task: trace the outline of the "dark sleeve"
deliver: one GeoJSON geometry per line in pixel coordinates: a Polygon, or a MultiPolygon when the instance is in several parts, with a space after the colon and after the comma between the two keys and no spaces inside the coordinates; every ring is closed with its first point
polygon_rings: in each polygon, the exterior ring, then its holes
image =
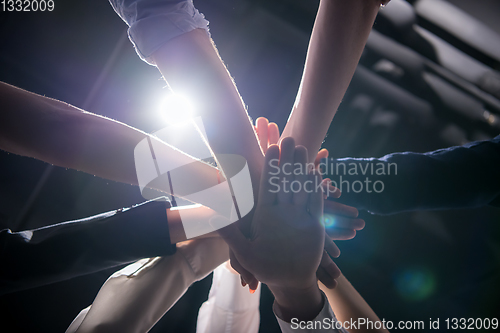
{"type": "Polygon", "coordinates": [[[166,210],[169,206],[169,202],[161,201],[150,201],[130,208],[121,209],[75,221],[61,223],[38,229],[20,232],[12,232],[7,229],[0,231],[0,294],[26,289],[59,281],[94,272],[115,266],[135,261],[142,258],[168,255],[175,253],[175,245],[171,245],[167,220],[166,210]]]}
{"type": "Polygon", "coordinates": [[[378,214],[390,214],[407,211],[465,208],[473,208],[487,205],[500,206],[500,135],[491,140],[475,142],[462,146],[448,148],[426,153],[417,153],[407,152],[390,154],[380,158],[348,158],[323,160],[321,167],[327,178],[331,178],[342,192],[340,202],[378,214]]]}

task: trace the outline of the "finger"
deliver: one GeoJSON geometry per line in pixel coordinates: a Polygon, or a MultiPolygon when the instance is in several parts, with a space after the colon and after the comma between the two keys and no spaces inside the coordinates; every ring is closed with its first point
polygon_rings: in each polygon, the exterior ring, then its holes
{"type": "Polygon", "coordinates": [[[335,228],[345,229],[362,230],[365,226],[365,222],[363,219],[355,218],[356,219],[338,215],[324,214],[322,220],[323,224],[326,229],[337,229],[335,228]]]}
{"type": "MultiPolygon", "coordinates": [[[[332,258],[324,250],[321,260],[320,265],[319,267],[323,269],[326,274],[330,277],[330,281],[333,280],[337,279],[340,275],[341,274],[340,270],[337,265],[333,262],[332,258]]],[[[322,282],[326,285],[323,281],[322,282]]]]}
{"type": "Polygon", "coordinates": [[[324,284],[328,289],[334,289],[337,285],[337,281],[334,279],[320,266],[321,267],[318,267],[316,274],[316,276],[320,282],[324,284]]]}
{"type": "Polygon", "coordinates": [[[280,180],[281,184],[279,192],[277,194],[277,198],[279,202],[291,203],[292,199],[292,193],[290,190],[290,183],[294,180],[293,176],[293,172],[294,166],[293,167],[295,147],[295,142],[293,138],[287,137],[282,140],[281,143],[280,159],[279,163],[280,167],[280,180]]]}
{"type": "Polygon", "coordinates": [[[278,144],[280,134],[279,133],[279,129],[277,124],[273,122],[272,122],[268,124],[268,137],[269,145],[278,144]]]}
{"type": "Polygon", "coordinates": [[[264,154],[266,153],[268,146],[268,119],[264,117],[260,117],[256,120],[256,124],[258,133],[259,143],[264,154]]]}
{"type": "Polygon", "coordinates": [[[309,201],[308,206],[310,214],[315,217],[319,222],[323,214],[323,200],[324,202],[323,193],[321,187],[317,187],[316,184],[321,184],[322,180],[321,179],[321,175],[314,169],[310,176],[309,180],[312,180],[313,187],[313,191],[309,195],[309,201]]]}
{"type": "Polygon", "coordinates": [[[316,167],[318,167],[321,161],[321,159],[327,158],[329,154],[328,150],[324,148],[319,151],[315,159],[314,163],[316,167]]]}
{"type": "Polygon", "coordinates": [[[245,253],[248,247],[248,241],[239,228],[236,223],[230,223],[228,219],[219,215],[210,219],[209,223],[212,227],[216,229],[219,234],[224,240],[232,250],[239,254],[245,253]],[[222,224],[225,226],[221,228],[222,224]]]}
{"type": "Polygon", "coordinates": [[[253,294],[256,290],[258,287],[259,282],[255,277],[249,284],[248,282],[250,293],[252,293],[253,294]]]}
{"type": "Polygon", "coordinates": [[[337,202],[332,200],[325,200],[324,203],[324,210],[325,214],[340,215],[347,217],[356,218],[359,214],[358,210],[354,207],[348,206],[337,202]]]}
{"type": "Polygon", "coordinates": [[[325,196],[325,199],[329,197],[332,198],[338,199],[341,195],[341,194],[340,190],[331,184],[331,180],[329,178],[325,178],[324,181],[323,188],[325,196]]]}
{"type": "Polygon", "coordinates": [[[238,260],[234,252],[230,249],[230,250],[229,254],[231,267],[240,274],[242,282],[242,286],[249,285],[251,284],[249,283],[253,283],[255,284],[254,280],[256,280],[252,273],[245,269],[238,260]]]}
{"type": "Polygon", "coordinates": [[[326,233],[325,235],[325,239],[324,248],[327,254],[331,257],[336,258],[340,256],[340,250],[337,246],[326,233]]]}
{"type": "Polygon", "coordinates": [[[279,164],[280,148],[276,145],[271,145],[268,149],[265,155],[264,166],[262,172],[261,182],[259,192],[259,199],[258,197],[259,204],[271,204],[275,202],[277,193],[281,185],[279,181],[280,179],[279,164]]]}
{"type": "Polygon", "coordinates": [[[303,206],[307,204],[309,194],[306,190],[305,186],[306,182],[309,178],[308,172],[306,168],[308,159],[308,152],[306,148],[302,146],[296,146],[294,156],[294,181],[289,185],[292,192],[294,205],[303,206]]]}
{"type": "Polygon", "coordinates": [[[356,235],[356,230],[352,229],[338,228],[332,228],[330,229],[326,229],[326,232],[329,237],[333,240],[348,240],[353,239],[356,235]]]}
{"type": "Polygon", "coordinates": [[[320,267],[324,269],[326,273],[332,277],[333,279],[337,279],[340,276],[341,272],[337,265],[334,262],[330,256],[324,250],[320,265],[320,267]]]}

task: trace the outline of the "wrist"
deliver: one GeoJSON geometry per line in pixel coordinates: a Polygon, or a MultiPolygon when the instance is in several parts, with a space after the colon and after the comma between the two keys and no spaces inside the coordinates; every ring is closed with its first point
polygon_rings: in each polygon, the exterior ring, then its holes
{"type": "Polygon", "coordinates": [[[296,318],[305,321],[314,319],[320,312],[324,304],[323,296],[316,282],[301,288],[294,288],[275,286],[268,286],[275,297],[274,310],[278,317],[287,322],[291,322],[292,318],[296,318]]]}

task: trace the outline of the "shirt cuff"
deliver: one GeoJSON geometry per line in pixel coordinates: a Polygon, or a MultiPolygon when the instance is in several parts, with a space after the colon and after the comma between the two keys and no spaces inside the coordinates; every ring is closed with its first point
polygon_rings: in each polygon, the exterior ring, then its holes
{"type": "Polygon", "coordinates": [[[130,257],[129,262],[144,258],[168,255],[173,255],[176,251],[176,245],[171,243],[170,239],[169,228],[166,210],[171,207],[170,202],[167,197],[161,197],[127,208],[125,208],[117,213],[123,217],[115,219],[109,226],[109,234],[114,234],[113,240],[110,241],[114,248],[119,250],[125,257],[128,253],[130,257]]]}
{"type": "Polygon", "coordinates": [[[152,65],[156,65],[151,58],[152,54],[172,39],[195,29],[204,29],[209,33],[208,22],[203,15],[194,6],[192,0],[173,0],[167,1],[145,0],[139,0],[125,3],[125,1],[115,0],[110,1],[116,12],[129,26],[128,35],[136,50],[141,59],[152,65]]]}
{"type": "Polygon", "coordinates": [[[292,318],[291,322],[289,323],[278,317],[273,305],[273,311],[276,317],[282,331],[282,333],[306,333],[335,332],[348,333],[337,320],[325,294],[321,291],[323,302],[323,307],[319,314],[312,320],[306,321],[301,321],[296,318],[292,318]]]}

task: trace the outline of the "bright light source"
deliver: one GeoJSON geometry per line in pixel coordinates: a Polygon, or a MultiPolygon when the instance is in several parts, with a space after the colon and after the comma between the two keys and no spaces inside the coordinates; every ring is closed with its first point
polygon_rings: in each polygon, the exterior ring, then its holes
{"type": "Polygon", "coordinates": [[[160,106],[160,111],[161,115],[165,122],[171,125],[183,123],[189,121],[193,115],[194,110],[192,103],[188,99],[183,96],[179,94],[173,93],[169,93],[167,97],[163,101],[160,106]]]}

